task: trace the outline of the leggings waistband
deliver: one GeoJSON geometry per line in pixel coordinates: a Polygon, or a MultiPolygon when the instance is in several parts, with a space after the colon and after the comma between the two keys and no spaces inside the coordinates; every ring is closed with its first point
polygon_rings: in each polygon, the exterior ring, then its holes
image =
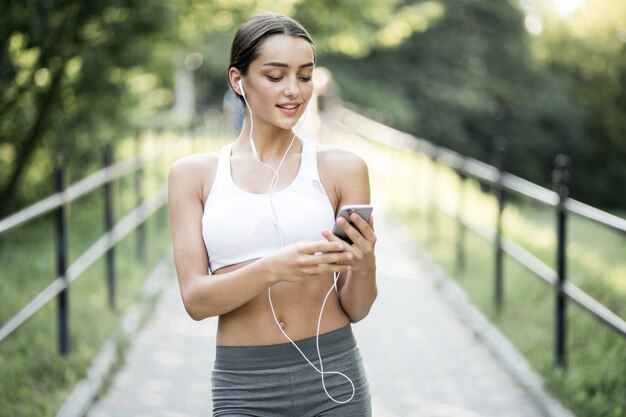
{"type": "MultiPolygon", "coordinates": [[[[214,368],[224,370],[239,370],[268,369],[304,363],[307,363],[298,350],[289,342],[281,344],[262,346],[217,346],[214,368]]],[[[339,329],[319,335],[319,345],[322,358],[323,358],[347,351],[357,346],[350,324],[339,329]]],[[[315,336],[294,342],[313,364],[318,363],[318,355],[315,336]]]]}

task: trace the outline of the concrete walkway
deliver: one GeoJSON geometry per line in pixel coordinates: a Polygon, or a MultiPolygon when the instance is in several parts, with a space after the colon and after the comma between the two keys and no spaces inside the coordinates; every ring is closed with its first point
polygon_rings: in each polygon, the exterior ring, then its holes
{"type": "MultiPolygon", "coordinates": [[[[379,297],[370,316],[353,326],[363,355],[373,397],[374,417],[566,417],[573,416],[541,389],[541,381],[528,369],[526,364],[498,333],[472,309],[460,295],[452,301],[449,290],[442,291],[442,278],[415,241],[403,233],[402,228],[382,212],[376,215],[378,237],[377,256],[379,268],[379,297]]],[[[214,352],[216,320],[210,319],[199,323],[191,320],[184,311],[173,274],[171,280],[149,322],[137,336],[127,353],[125,365],[115,376],[106,394],[92,405],[87,415],[91,417],[185,417],[211,415],[210,374],[214,352]]]]}

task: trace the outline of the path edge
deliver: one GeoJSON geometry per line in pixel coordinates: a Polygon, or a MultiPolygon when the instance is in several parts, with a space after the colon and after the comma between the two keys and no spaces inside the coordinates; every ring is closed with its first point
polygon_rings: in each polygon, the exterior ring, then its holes
{"type": "Polygon", "coordinates": [[[130,341],[140,332],[146,315],[153,309],[166,286],[171,283],[172,272],[171,267],[171,261],[169,258],[161,261],[155,266],[144,283],[139,298],[128,310],[123,316],[118,329],[103,345],[87,371],[86,377],[77,382],[72,391],[55,417],[82,417],[86,415],[103,386],[107,378],[115,372],[116,365],[120,359],[119,352],[125,350],[125,345],[130,341]]]}
{"type": "Polygon", "coordinates": [[[505,335],[476,307],[472,304],[465,292],[445,270],[435,262],[429,252],[396,221],[391,220],[391,224],[397,233],[404,234],[403,242],[412,242],[412,251],[424,259],[431,270],[429,276],[433,286],[441,296],[443,300],[455,314],[474,334],[478,338],[483,341],[489,350],[523,389],[531,396],[547,417],[576,417],[573,413],[562,405],[559,400],[547,391],[543,379],[530,365],[527,359],[519,352],[505,335]]]}

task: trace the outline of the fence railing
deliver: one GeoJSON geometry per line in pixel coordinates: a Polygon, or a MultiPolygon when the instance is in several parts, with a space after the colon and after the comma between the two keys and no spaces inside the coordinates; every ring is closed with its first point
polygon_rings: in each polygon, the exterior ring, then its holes
{"type": "Polygon", "coordinates": [[[138,257],[142,262],[145,252],[145,221],[166,203],[167,195],[165,186],[144,199],[143,175],[140,174],[144,167],[159,157],[160,152],[155,151],[147,155],[140,155],[124,161],[113,163],[111,145],[104,147],[104,168],[67,187],[65,162],[63,157],[57,158],[54,176],[55,190],[54,194],[0,221],[0,235],[30,222],[46,214],[54,212],[56,251],[56,278],[36,296],[0,327],[0,343],[56,297],[58,301],[58,350],[63,356],[69,352],[69,286],[88,268],[102,257],[106,256],[106,272],[109,308],[115,309],[115,245],[135,229],[138,233],[137,249],[138,257]],[[74,201],[85,195],[101,188],[104,190],[105,212],[105,233],[76,259],[72,264],[68,266],[68,236],[67,225],[68,207],[74,201]],[[135,191],[137,198],[135,208],[116,223],[114,223],[114,205],[111,185],[121,178],[136,172],[135,191]]]}
{"type": "Polygon", "coordinates": [[[567,216],[574,214],[626,234],[626,220],[572,199],[568,195],[568,184],[567,157],[559,155],[556,160],[553,176],[555,192],[503,171],[498,154],[503,152],[501,141],[497,141],[496,166],[492,166],[435,145],[430,142],[393,129],[345,108],[335,108],[329,117],[333,124],[354,134],[362,139],[405,152],[419,153],[451,169],[459,176],[461,183],[458,201],[463,202],[464,184],[472,178],[490,187],[498,204],[493,229],[463,219],[460,202],[455,211],[439,205],[433,196],[428,199],[434,208],[455,219],[458,226],[456,252],[457,264],[462,267],[465,257],[465,230],[469,230],[493,245],[495,253],[494,278],[494,302],[498,311],[502,306],[503,268],[502,256],[506,254],[554,289],[555,304],[554,309],[554,355],[555,365],[560,368],[566,368],[567,301],[571,300],[622,337],[626,338],[626,324],[624,320],[567,279],[566,263],[567,257],[567,216]],[[556,217],[556,269],[551,267],[513,240],[504,236],[502,232],[502,216],[508,194],[517,194],[554,209],[556,217]]]}

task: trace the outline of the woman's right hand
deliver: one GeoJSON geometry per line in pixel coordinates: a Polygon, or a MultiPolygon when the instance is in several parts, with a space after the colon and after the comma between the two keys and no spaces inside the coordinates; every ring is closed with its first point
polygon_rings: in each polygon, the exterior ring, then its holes
{"type": "Polygon", "coordinates": [[[283,281],[295,283],[302,282],[318,275],[339,272],[346,272],[350,270],[351,266],[343,264],[343,262],[350,262],[353,256],[346,242],[312,241],[305,241],[292,244],[285,247],[276,253],[265,258],[267,267],[277,281],[283,281]]]}

